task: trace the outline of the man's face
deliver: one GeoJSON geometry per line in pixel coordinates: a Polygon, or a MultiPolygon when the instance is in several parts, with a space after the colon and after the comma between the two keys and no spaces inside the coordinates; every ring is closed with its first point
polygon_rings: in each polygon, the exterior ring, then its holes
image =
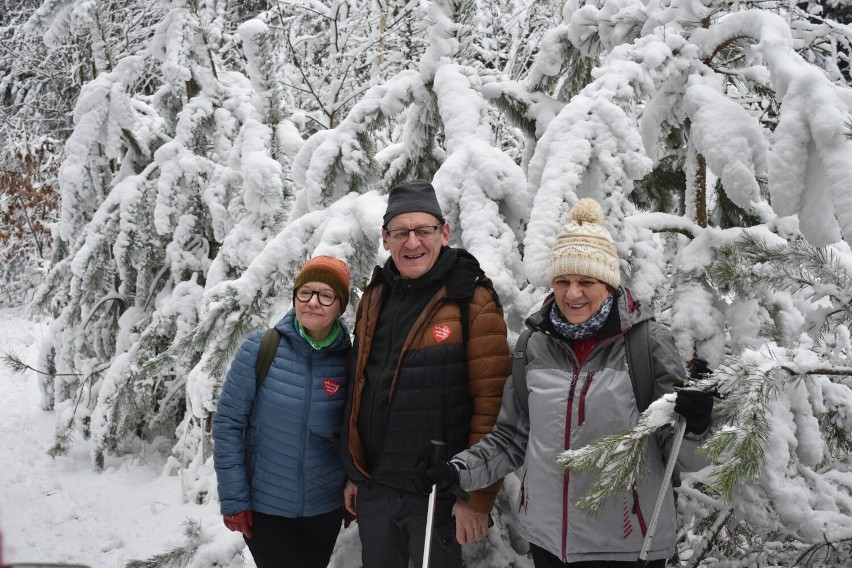
{"type": "Polygon", "coordinates": [[[382,242],[385,249],[389,251],[394,262],[402,278],[409,279],[415,279],[427,273],[435,264],[440,253],[441,248],[449,244],[449,226],[445,223],[439,226],[432,237],[421,239],[411,230],[403,241],[397,241],[391,236],[396,231],[426,227],[434,227],[440,224],[439,220],[431,214],[420,212],[411,212],[395,216],[387,224],[387,230],[382,230],[382,242]]]}

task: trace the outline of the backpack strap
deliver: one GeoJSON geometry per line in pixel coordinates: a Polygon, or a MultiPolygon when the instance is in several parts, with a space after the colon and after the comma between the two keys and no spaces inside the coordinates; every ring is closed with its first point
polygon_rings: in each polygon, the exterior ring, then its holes
{"type": "MultiPolygon", "coordinates": [[[[650,332],[650,320],[645,320],[633,326],[625,336],[625,345],[628,362],[629,374],[640,413],[647,409],[652,401],[655,371],[651,355],[650,332]]],[[[671,476],[672,488],[677,489],[681,484],[680,470],[676,465],[671,476]]],[[[663,454],[667,455],[668,443],[663,446],[663,454]]],[[[674,496],[676,500],[679,492],[675,491],[674,496]]]]}
{"type": "Polygon", "coordinates": [[[476,280],[474,287],[470,295],[463,298],[458,299],[460,310],[463,343],[466,348],[469,337],[470,328],[469,313],[469,306],[475,292],[476,286],[481,286],[490,292],[494,301],[498,307],[502,307],[498,294],[491,281],[480,276],[476,280]]]}
{"type": "Polygon", "coordinates": [[[271,366],[272,362],[275,357],[281,337],[281,333],[274,327],[267,330],[264,334],[258,354],[255,366],[256,388],[256,393],[260,391],[261,386],[267,375],[271,366]]]}
{"type": "Polygon", "coordinates": [[[526,327],[519,337],[515,345],[512,356],[512,375],[516,394],[524,406],[528,407],[528,401],[529,393],[525,385],[526,373],[526,350],[529,339],[534,331],[530,328],[526,327]]]}
{"type": "Polygon", "coordinates": [[[624,336],[626,354],[629,374],[639,412],[646,410],[652,401],[653,393],[653,386],[655,373],[650,350],[650,320],[644,320],[633,326],[624,336]]]}
{"type": "MultiPolygon", "coordinates": [[[[653,360],[650,354],[650,342],[649,319],[635,325],[625,336],[625,345],[630,379],[639,412],[643,412],[650,405],[653,394],[653,383],[654,373],[653,360]]],[[[515,382],[515,390],[521,401],[528,405],[528,392],[523,386],[526,374],[526,347],[533,330],[527,326],[518,338],[512,356],[512,375],[515,382]]]]}

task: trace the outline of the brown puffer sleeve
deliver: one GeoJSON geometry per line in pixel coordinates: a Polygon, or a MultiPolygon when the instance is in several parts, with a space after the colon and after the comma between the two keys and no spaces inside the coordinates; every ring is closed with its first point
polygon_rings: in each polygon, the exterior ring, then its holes
{"type": "MultiPolygon", "coordinates": [[[[469,445],[475,444],[486,434],[492,430],[500,409],[504,384],[511,371],[511,360],[507,337],[507,330],[502,308],[496,302],[490,290],[482,286],[477,286],[471,300],[469,309],[470,325],[467,348],[469,387],[473,405],[473,411],[471,421],[469,445]]],[[[501,482],[499,481],[490,486],[471,492],[468,504],[477,512],[490,512],[501,482]]]]}

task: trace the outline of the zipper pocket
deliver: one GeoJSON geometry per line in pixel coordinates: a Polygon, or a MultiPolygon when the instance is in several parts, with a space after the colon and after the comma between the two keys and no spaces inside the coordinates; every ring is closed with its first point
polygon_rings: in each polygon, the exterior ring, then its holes
{"type": "Polygon", "coordinates": [[[635,483],[631,485],[631,489],[633,498],[633,513],[636,517],[640,528],[643,539],[645,538],[647,533],[647,529],[641,509],[638,493],[635,483]]]}

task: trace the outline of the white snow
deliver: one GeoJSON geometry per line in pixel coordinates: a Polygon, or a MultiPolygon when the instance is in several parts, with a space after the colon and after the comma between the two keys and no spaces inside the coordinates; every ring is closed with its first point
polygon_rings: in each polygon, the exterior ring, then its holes
{"type": "MultiPolygon", "coordinates": [[[[201,524],[203,542],[190,566],[197,568],[207,568],[234,556],[235,551],[244,548],[240,537],[223,526],[216,498],[202,504],[185,502],[182,476],[163,473],[172,442],[161,438],[149,444],[140,443],[134,452],[123,458],[108,458],[103,473],[93,470],[89,453],[94,444],[90,440],[76,439],[69,455],[53,459],[46,453],[53,443],[55,415],[40,408],[36,373],[13,374],[6,366],[0,366],[0,376],[4,396],[0,398],[0,452],[3,456],[3,465],[0,469],[0,524],[3,564],[30,562],[75,563],[94,568],[123,568],[131,559],[143,560],[187,544],[183,531],[185,522],[191,520],[201,524]]],[[[20,310],[0,309],[0,343],[3,353],[14,353],[34,367],[39,346],[49,332],[48,324],[29,321],[20,310]]],[[[359,566],[360,546],[354,526],[342,532],[330,567],[359,566]]],[[[255,567],[246,547],[243,552],[245,563],[238,559],[231,566],[255,567]]]]}

